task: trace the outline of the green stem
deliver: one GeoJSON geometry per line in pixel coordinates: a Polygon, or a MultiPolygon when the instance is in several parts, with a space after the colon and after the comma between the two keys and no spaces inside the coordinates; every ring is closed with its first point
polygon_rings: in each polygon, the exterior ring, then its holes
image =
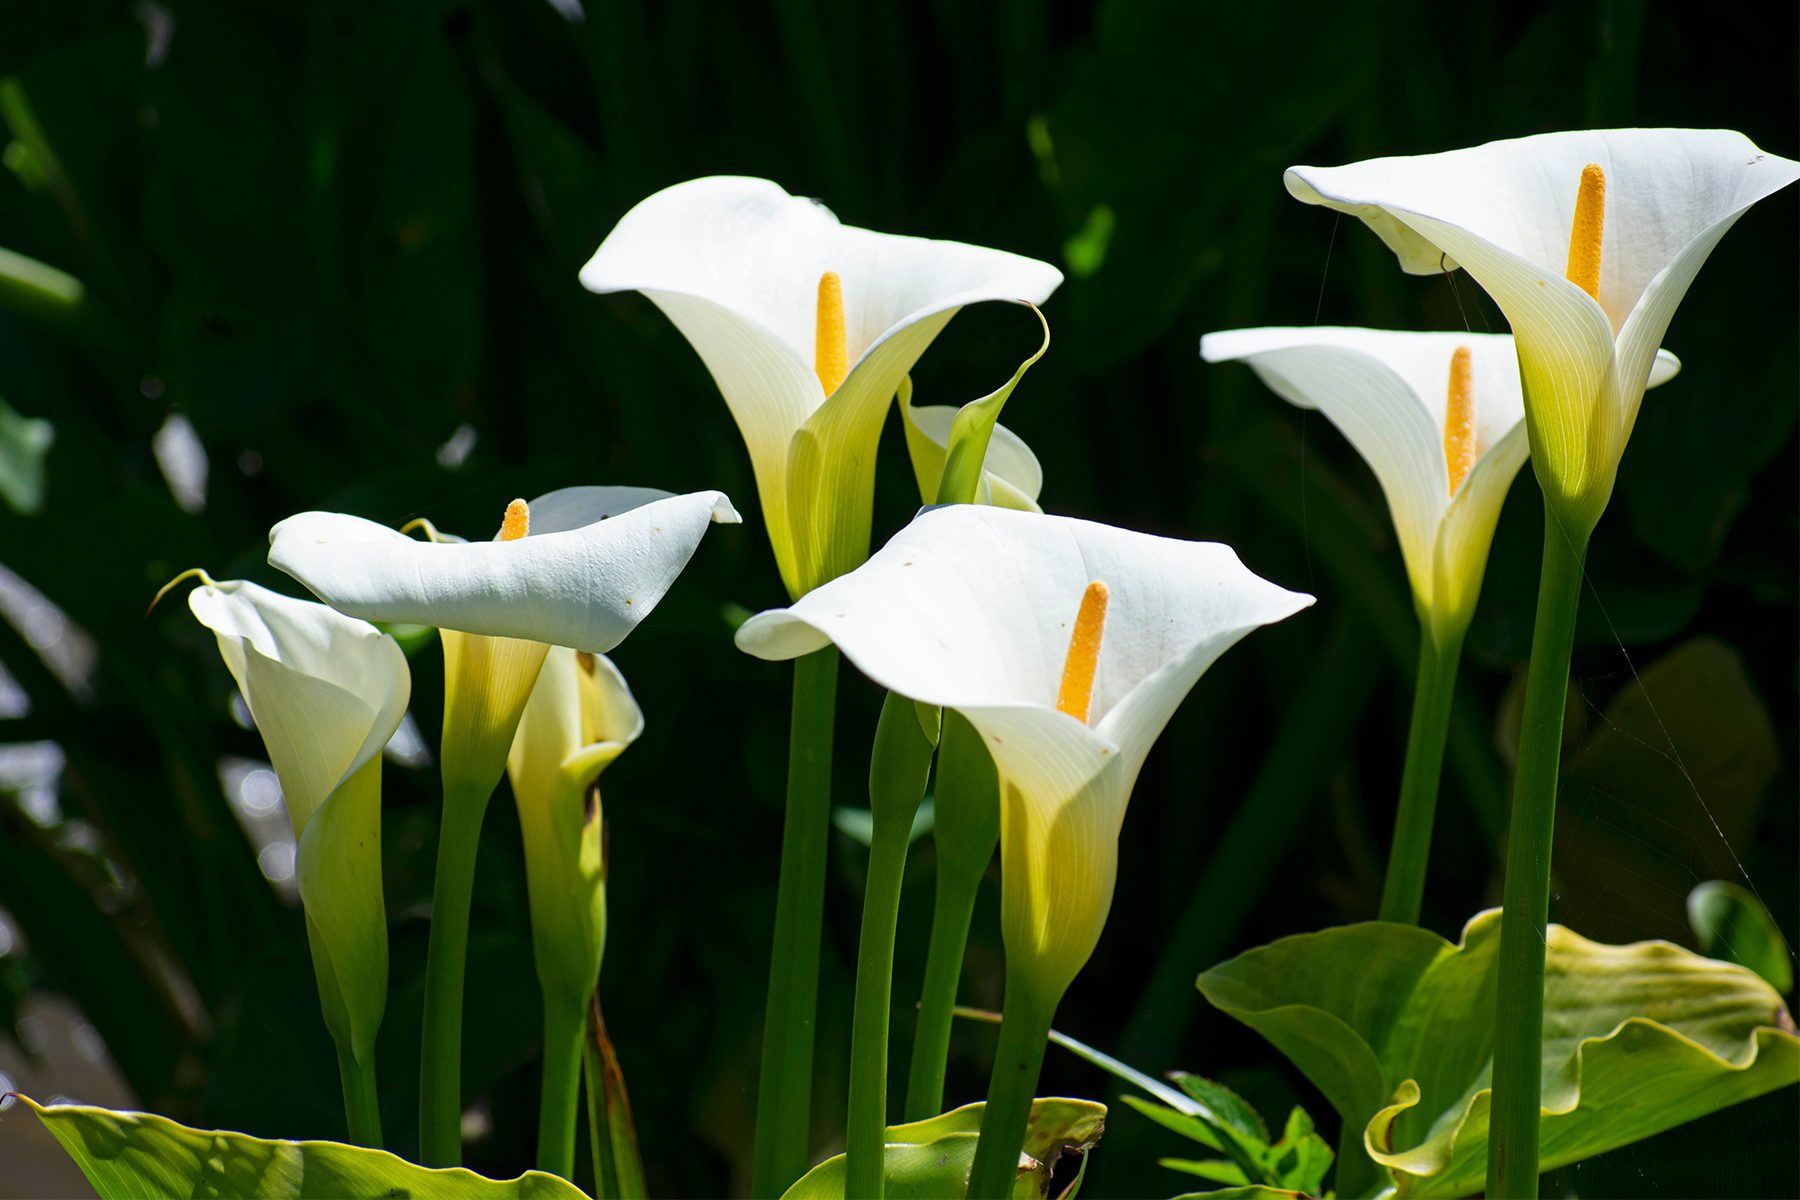
{"type": "Polygon", "coordinates": [[[1431,848],[1431,839],[1463,636],[1462,630],[1446,635],[1441,646],[1427,624],[1422,628],[1412,714],[1394,831],[1380,909],[1380,920],[1406,924],[1418,924],[1431,848]]]}
{"type": "Polygon", "coordinates": [[[582,1001],[571,1006],[560,997],[544,996],[544,1037],[537,1152],[537,1169],[573,1181],[576,1124],[588,1005],[582,1001]]]}
{"type": "Polygon", "coordinates": [[[870,792],[873,823],[857,965],[850,1060],[846,1152],[846,1195],[879,1200],[884,1190],[888,1048],[894,951],[902,887],[913,820],[922,799],[934,746],[921,727],[919,712],[912,701],[891,693],[884,702],[871,761],[870,792]]]}
{"type": "Polygon", "coordinates": [[[1039,999],[1009,968],[1005,991],[1005,1004],[996,1056],[967,1193],[970,1200],[1003,1200],[1011,1195],[1029,1124],[1031,1107],[1048,1041],[1055,1005],[1039,999]]]}
{"type": "Polygon", "coordinates": [[[972,916],[984,870],[960,871],[946,869],[941,860],[936,880],[934,910],[918,1018],[912,1052],[904,1117],[909,1122],[924,1120],[943,1111],[943,1095],[953,1016],[972,916]]]}
{"type": "Polygon", "coordinates": [[[817,985],[829,826],[831,759],[839,654],[833,646],[799,659],[795,665],[785,820],[759,1082],[752,1194],[757,1197],[779,1197],[805,1170],[810,1136],[810,1093],[817,1007],[817,985]]]}
{"type": "Polygon", "coordinates": [[[460,1120],[461,1116],[460,1060],[462,1007],[469,917],[481,823],[488,794],[447,783],[437,859],[425,979],[420,1084],[421,1164],[430,1167],[461,1166],[460,1120]]]}
{"type": "Polygon", "coordinates": [[[937,850],[934,913],[909,1074],[905,1114],[907,1122],[927,1119],[943,1111],[943,1096],[954,1009],[972,915],[982,881],[993,858],[999,837],[997,782],[990,755],[979,734],[958,713],[944,711],[938,760],[934,841],[937,850]]]}
{"type": "Polygon", "coordinates": [[[354,1144],[376,1149],[382,1148],[383,1144],[378,1092],[376,1087],[373,1063],[363,1067],[347,1047],[340,1045],[337,1050],[349,1139],[354,1144]]]}
{"type": "Polygon", "coordinates": [[[1555,803],[1573,638],[1582,581],[1587,532],[1566,530],[1547,504],[1542,572],[1519,742],[1503,895],[1486,1195],[1507,1200],[1531,1200],[1537,1196],[1546,936],[1555,803]]]}

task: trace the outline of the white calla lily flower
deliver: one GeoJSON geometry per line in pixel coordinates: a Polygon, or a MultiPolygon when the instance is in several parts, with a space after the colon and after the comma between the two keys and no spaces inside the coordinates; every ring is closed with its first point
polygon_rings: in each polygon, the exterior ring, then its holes
{"type": "Polygon", "coordinates": [[[496,540],[482,544],[437,539],[421,543],[394,529],[343,514],[308,513],[287,519],[271,530],[270,560],[338,610],[367,619],[430,625],[439,628],[446,665],[441,764],[445,793],[426,972],[421,1069],[421,1159],[430,1166],[460,1163],[460,1079],[462,972],[480,829],[488,798],[504,769],[524,711],[552,645],[597,654],[612,650],[655,607],[687,563],[710,525],[740,519],[724,495],[716,490],[675,496],[649,489],[584,487],[510,503],[496,540]]]}
{"type": "MultiPolygon", "coordinates": [[[[1511,335],[1425,333],[1330,327],[1250,329],[1207,334],[1199,351],[1207,362],[1245,361],[1271,390],[1294,405],[1323,412],[1371,467],[1384,493],[1398,537],[1418,613],[1440,644],[1464,631],[1474,612],[1497,519],[1513,479],[1528,455],[1518,358],[1511,335]]],[[[1654,360],[1648,384],[1655,387],[1676,375],[1680,363],[1664,350],[1654,360]]]]}
{"type": "Polygon", "coordinates": [[[1254,576],[1227,546],[1154,537],[1079,520],[973,505],[926,509],[861,567],[807,595],[790,607],[753,616],[736,634],[739,647],[766,660],[798,657],[833,643],[867,676],[894,693],[961,713],[982,734],[997,767],[1002,795],[1003,923],[1010,971],[1017,967],[1052,1007],[1096,946],[1111,900],[1117,864],[1117,841],[1130,793],[1150,748],[1186,694],[1217,657],[1253,628],[1286,618],[1312,601],[1254,576]]]}
{"type": "Polygon", "coordinates": [[[598,293],[639,290],[666,314],[698,352],[724,396],[749,450],[770,538],[784,584],[795,597],[859,564],[867,554],[876,448],[889,405],[907,372],[962,305],[987,300],[1043,301],[1061,281],[1060,271],[1040,261],[973,245],[888,234],[842,225],[827,208],[758,178],[712,177],[675,185],[642,201],[621,219],[580,273],[583,285],[598,293]]]}
{"type": "Polygon", "coordinates": [[[1298,199],[1355,215],[1377,232],[1409,273],[1426,274],[1463,267],[1487,290],[1508,318],[1517,341],[1535,472],[1560,510],[1590,530],[1607,502],[1660,345],[1677,306],[1717,241],[1752,204],[1800,178],[1800,163],[1762,152],[1740,133],[1722,130],[1628,129],[1544,134],[1437,154],[1376,159],[1337,168],[1295,166],[1286,172],[1287,189],[1298,199]]]}
{"type": "Polygon", "coordinates": [[[328,1026],[340,1047],[347,1047],[364,1070],[369,1069],[387,991],[387,939],[380,856],[380,753],[403,719],[410,696],[410,674],[404,654],[391,636],[322,604],[290,598],[245,581],[216,582],[199,572],[202,585],[188,595],[194,617],[212,631],[270,755],[297,838],[296,874],[328,1026]]]}
{"type": "MultiPolygon", "coordinates": [[[[1043,469],[1031,448],[1015,433],[1000,424],[995,424],[982,466],[980,489],[973,502],[1024,511],[1042,512],[1038,500],[1043,484],[1043,469]]],[[[936,497],[948,456],[952,426],[960,409],[949,405],[914,406],[911,402],[911,386],[903,385],[899,395],[906,442],[922,500],[929,505],[936,497]]]]}
{"type": "Polygon", "coordinates": [[[525,504],[527,527],[520,536],[485,542],[420,541],[385,525],[345,514],[310,512],[287,518],[271,529],[269,560],[340,612],[374,621],[414,623],[486,636],[519,639],[599,653],[612,651],[657,604],[686,565],[711,523],[736,523],[740,518],[723,493],[711,490],[678,496],[646,488],[579,487],[558,490],[525,504]]]}
{"type": "Polygon", "coordinates": [[[549,651],[519,724],[508,762],[523,837],[536,966],[547,996],[584,1010],[600,969],[606,931],[605,858],[601,809],[596,784],[599,774],[642,733],[643,715],[622,675],[607,657],[559,647],[549,651]]]}

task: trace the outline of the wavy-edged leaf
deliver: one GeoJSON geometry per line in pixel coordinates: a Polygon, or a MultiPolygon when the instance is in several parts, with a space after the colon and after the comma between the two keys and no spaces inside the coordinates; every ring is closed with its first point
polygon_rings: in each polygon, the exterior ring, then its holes
{"type": "MultiPolygon", "coordinates": [[[[1473,917],[1456,946],[1413,926],[1367,923],[1286,938],[1222,964],[1201,976],[1200,987],[1211,1003],[1262,1032],[1334,1101],[1345,1120],[1365,1129],[1365,1149],[1394,1174],[1403,1195],[1456,1196],[1478,1191],[1484,1178],[1498,910],[1473,917]]],[[[1800,1040],[1780,996],[1752,971],[1707,959],[1660,941],[1609,947],[1552,924],[1549,928],[1544,1028],[1542,1165],[1547,1170],[1603,1152],[1800,1080],[1800,1040]]]]}
{"type": "Polygon", "coordinates": [[[370,1200],[402,1196],[426,1196],[442,1200],[584,1200],[583,1192],[560,1178],[534,1170],[509,1181],[489,1180],[463,1168],[429,1170],[386,1152],[332,1142],[269,1140],[233,1132],[194,1130],[157,1115],[70,1105],[43,1106],[20,1096],[64,1147],[103,1200],[138,1200],[143,1197],[225,1196],[271,1200],[370,1200]]]}
{"type": "MultiPolygon", "coordinates": [[[[885,1196],[892,1200],[934,1200],[965,1195],[985,1104],[973,1103],[922,1121],[888,1127],[885,1151],[885,1196]]],[[[1080,1173],[1058,1197],[1073,1198],[1085,1172],[1085,1155],[1103,1134],[1107,1108],[1095,1102],[1062,1098],[1034,1099],[1020,1166],[1012,1194],[1018,1200],[1040,1200],[1047,1195],[1053,1171],[1064,1153],[1084,1156],[1080,1173]]],[[[840,1154],[817,1165],[785,1192],[783,1200],[844,1200],[845,1158],[840,1154]]]]}

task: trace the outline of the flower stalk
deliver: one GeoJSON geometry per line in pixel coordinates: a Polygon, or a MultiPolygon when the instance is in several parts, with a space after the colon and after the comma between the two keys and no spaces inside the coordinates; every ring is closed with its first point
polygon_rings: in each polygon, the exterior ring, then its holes
{"type": "Polygon", "coordinates": [[[927,710],[935,721],[937,709],[925,710],[895,693],[889,693],[881,711],[871,763],[870,796],[873,823],[856,974],[850,1060],[846,1157],[847,1195],[880,1200],[884,1190],[888,1048],[894,951],[901,892],[913,821],[922,800],[935,743],[922,724],[927,710]]]}
{"type": "Polygon", "coordinates": [[[794,674],[786,806],[759,1084],[752,1192],[755,1197],[777,1197],[806,1170],[826,859],[829,829],[831,764],[839,654],[827,646],[797,660],[794,674]]]}
{"type": "Polygon", "coordinates": [[[910,1122],[925,1120],[944,1111],[943,1094],[951,1031],[969,928],[981,881],[994,857],[999,838],[999,810],[996,775],[990,755],[978,732],[960,713],[944,711],[938,762],[934,840],[936,852],[936,882],[931,934],[913,1047],[904,1116],[910,1122]]]}
{"type": "Polygon", "coordinates": [[[1381,901],[1380,920],[1417,925],[1420,915],[1448,728],[1453,703],[1464,632],[1458,628],[1439,640],[1426,622],[1421,635],[1412,713],[1395,826],[1381,901]]]}
{"type": "Polygon", "coordinates": [[[1058,999],[1038,996],[1029,974],[1008,968],[1005,987],[1004,1008],[995,1060],[967,1193],[970,1200],[1003,1200],[1011,1194],[1030,1120],[1030,1113],[1058,999]]]}
{"type": "Polygon", "coordinates": [[[1547,496],[1544,547],[1537,612],[1523,708],[1503,892],[1486,1195],[1533,1198],[1537,1197],[1546,941],[1555,804],[1573,639],[1589,530],[1564,524],[1547,496]]]}

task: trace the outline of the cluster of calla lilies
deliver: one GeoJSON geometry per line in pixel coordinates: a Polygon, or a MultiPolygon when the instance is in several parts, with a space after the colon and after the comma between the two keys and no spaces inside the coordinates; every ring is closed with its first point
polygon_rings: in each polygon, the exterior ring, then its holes
{"type": "MultiPolygon", "coordinates": [[[[870,760],[871,854],[856,982],[842,1191],[878,1197],[886,1186],[888,1040],[899,885],[914,818],[935,765],[938,890],[905,1104],[908,1121],[943,1112],[945,1055],[975,891],[999,847],[1005,988],[999,1047],[965,1185],[974,1198],[1014,1195],[1052,1015],[1102,937],[1119,865],[1119,837],[1135,782],[1164,726],[1210,665],[1245,635],[1313,603],[1250,572],[1228,546],[1158,537],[1042,512],[1038,460],[996,417],[1036,354],[997,392],[962,407],[914,405],[908,372],[962,305],[989,299],[1042,304],[1062,279],[1051,265],[996,250],[843,227],[825,207],[761,180],[717,177],[671,186],[627,212],[579,275],[593,292],[642,291],[686,336],[715,380],[747,445],[774,560],[793,603],[743,622],[736,645],[763,660],[795,660],[790,772],[759,1091],[754,1194],[779,1196],[807,1172],[838,658],[888,691],[870,760]],[[877,441],[897,403],[925,509],[870,555],[877,441]]],[[[1547,506],[1544,565],[1516,777],[1495,999],[1488,1195],[1535,1196],[1550,834],[1572,630],[1586,542],[1604,509],[1645,389],[1671,379],[1679,364],[1658,347],[1677,303],[1721,234],[1751,205],[1800,173],[1733,132],[1629,130],[1550,134],[1441,154],[1287,172],[1292,195],[1361,218],[1414,274],[1465,269],[1507,315],[1511,336],[1315,327],[1214,332],[1200,342],[1207,362],[1244,361],[1283,399],[1324,413],[1369,463],[1388,501],[1421,626],[1419,683],[1381,917],[1417,923],[1454,679],[1502,501],[1529,456],[1547,506]]],[[[380,755],[409,703],[408,660],[380,622],[436,627],[444,653],[443,807],[427,967],[420,1084],[421,1162],[460,1163],[462,987],[478,833],[491,792],[508,775],[520,818],[545,1031],[538,1167],[572,1179],[578,1103],[606,932],[606,858],[596,777],[637,737],[645,718],[607,654],[652,612],[715,524],[740,520],[723,493],[580,486],[510,503],[492,540],[464,541],[420,521],[401,531],[346,514],[300,513],[273,528],[269,562],[313,592],[317,603],[199,573],[188,604],[217,642],[268,749],[298,840],[297,878],[325,1022],[337,1046],[351,1140],[381,1146],[373,1051],[387,996],[387,952],[380,855],[380,755]]]]}

